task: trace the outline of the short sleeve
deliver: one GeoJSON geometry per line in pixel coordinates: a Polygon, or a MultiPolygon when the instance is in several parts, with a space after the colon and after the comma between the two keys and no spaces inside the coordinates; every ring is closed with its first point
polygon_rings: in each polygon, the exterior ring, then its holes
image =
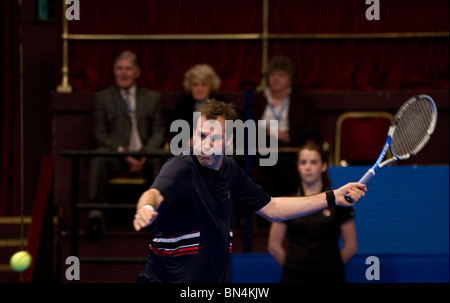
{"type": "Polygon", "coordinates": [[[192,177],[189,176],[190,170],[189,163],[180,156],[176,156],[169,159],[163,166],[160,171],[150,188],[154,188],[160,191],[166,202],[171,203],[178,200],[178,196],[180,192],[180,188],[186,183],[181,180],[188,180],[192,177]]]}
{"type": "Polygon", "coordinates": [[[271,198],[267,193],[265,193],[261,186],[257,184],[247,175],[239,168],[239,174],[238,195],[236,201],[236,213],[239,217],[243,217],[248,214],[252,213],[262,208],[270,202],[271,198]]]}
{"type": "Polygon", "coordinates": [[[355,215],[354,209],[351,207],[336,206],[336,219],[340,225],[351,219],[353,219],[355,215]]]}

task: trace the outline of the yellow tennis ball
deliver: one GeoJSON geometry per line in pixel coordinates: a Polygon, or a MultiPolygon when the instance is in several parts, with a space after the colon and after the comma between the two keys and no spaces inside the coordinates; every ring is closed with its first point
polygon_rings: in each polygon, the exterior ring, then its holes
{"type": "Polygon", "coordinates": [[[27,251],[23,250],[24,251],[19,251],[17,252],[13,255],[12,256],[10,260],[10,265],[13,270],[19,272],[26,270],[30,265],[32,261],[32,257],[31,256],[27,251]]]}

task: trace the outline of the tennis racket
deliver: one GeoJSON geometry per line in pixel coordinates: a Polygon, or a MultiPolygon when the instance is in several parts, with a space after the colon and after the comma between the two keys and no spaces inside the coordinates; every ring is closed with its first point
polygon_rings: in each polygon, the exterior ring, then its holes
{"type": "MultiPolygon", "coordinates": [[[[379,169],[395,161],[408,159],[419,152],[427,143],[436,126],[437,118],[437,108],[432,98],[427,95],[421,94],[410,98],[402,105],[395,115],[392,125],[390,126],[384,146],[376,162],[365,174],[358,182],[366,184],[375,176],[379,169]],[[384,160],[389,149],[393,157],[384,160]]],[[[347,193],[345,199],[349,202],[354,202],[347,193]]]]}

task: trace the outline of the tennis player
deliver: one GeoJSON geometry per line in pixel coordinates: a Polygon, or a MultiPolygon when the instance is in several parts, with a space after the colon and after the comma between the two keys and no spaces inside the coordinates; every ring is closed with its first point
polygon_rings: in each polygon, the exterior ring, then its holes
{"type": "Polygon", "coordinates": [[[201,115],[197,122],[194,134],[202,139],[194,141],[194,151],[189,155],[174,156],[165,163],[150,189],[144,192],[137,203],[137,210],[133,224],[136,232],[153,223],[151,242],[146,265],[137,278],[137,282],[177,282],[184,283],[229,282],[229,271],[232,240],[232,225],[234,213],[241,216],[254,212],[271,222],[281,221],[299,217],[336,205],[353,206],[367,191],[366,186],[360,183],[349,183],[338,189],[307,197],[271,197],[264,192],[261,187],[253,182],[238,165],[235,161],[225,155],[225,149],[232,141],[232,135],[225,136],[225,120],[235,120],[238,116],[231,104],[212,100],[199,109],[201,115]],[[347,193],[354,199],[354,203],[347,202],[344,197],[347,193]],[[216,127],[218,122],[222,127],[216,127]]]}

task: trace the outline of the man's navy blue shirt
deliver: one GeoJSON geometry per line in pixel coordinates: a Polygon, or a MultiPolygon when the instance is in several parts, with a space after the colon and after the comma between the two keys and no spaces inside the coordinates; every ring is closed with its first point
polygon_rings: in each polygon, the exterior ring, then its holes
{"type": "Polygon", "coordinates": [[[159,190],[164,198],[158,210],[159,214],[153,224],[151,244],[146,265],[143,271],[138,277],[138,281],[175,282],[191,283],[196,282],[229,282],[230,255],[231,251],[233,215],[243,216],[261,209],[270,201],[271,197],[266,194],[259,185],[255,184],[234,160],[224,156],[221,168],[217,171],[202,166],[194,155],[181,155],[173,157],[166,162],[151,187],[159,190]]]}

